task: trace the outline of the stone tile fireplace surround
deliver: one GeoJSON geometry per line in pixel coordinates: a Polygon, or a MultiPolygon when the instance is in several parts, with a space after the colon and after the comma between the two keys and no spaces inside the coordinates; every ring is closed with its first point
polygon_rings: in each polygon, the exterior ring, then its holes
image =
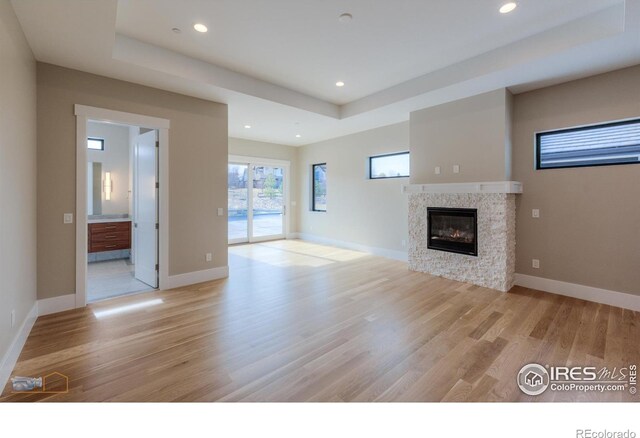
{"type": "Polygon", "coordinates": [[[514,284],[515,264],[515,196],[522,192],[522,184],[517,181],[440,184],[408,185],[402,190],[409,195],[409,249],[408,253],[409,269],[503,291],[509,291],[514,284]],[[477,238],[478,252],[477,256],[440,251],[428,248],[428,232],[427,207],[477,209],[477,238]]]}

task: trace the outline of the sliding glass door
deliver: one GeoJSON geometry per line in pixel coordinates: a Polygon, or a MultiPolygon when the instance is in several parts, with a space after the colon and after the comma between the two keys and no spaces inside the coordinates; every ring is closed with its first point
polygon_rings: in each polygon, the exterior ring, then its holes
{"type": "Polygon", "coordinates": [[[248,186],[249,168],[248,164],[236,164],[228,163],[228,237],[229,243],[239,243],[248,241],[248,215],[249,205],[248,186]]]}
{"type": "Polygon", "coordinates": [[[246,242],[253,242],[278,239],[286,236],[287,175],[288,166],[270,163],[250,162],[246,163],[230,162],[228,166],[228,239],[230,244],[246,242]]]}
{"type": "Polygon", "coordinates": [[[280,167],[257,165],[253,165],[253,182],[254,188],[253,193],[252,212],[253,216],[252,225],[252,237],[257,238],[271,238],[284,237],[284,169],[280,167]]]}

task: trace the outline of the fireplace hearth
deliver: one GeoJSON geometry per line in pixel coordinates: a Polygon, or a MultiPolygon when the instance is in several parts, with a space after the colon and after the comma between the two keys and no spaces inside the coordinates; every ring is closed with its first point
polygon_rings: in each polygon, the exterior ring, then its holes
{"type": "Polygon", "coordinates": [[[430,249],[469,255],[474,256],[478,256],[477,227],[477,209],[457,208],[443,208],[427,207],[428,223],[428,234],[427,247],[430,249]]]}

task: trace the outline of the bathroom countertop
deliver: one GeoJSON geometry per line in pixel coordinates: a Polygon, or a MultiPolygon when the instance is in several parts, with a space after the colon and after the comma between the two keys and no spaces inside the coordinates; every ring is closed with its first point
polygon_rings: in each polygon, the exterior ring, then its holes
{"type": "Polygon", "coordinates": [[[132,219],[129,217],[115,217],[113,218],[100,218],[88,219],[88,223],[90,224],[95,223],[100,223],[121,222],[130,222],[132,219]]]}

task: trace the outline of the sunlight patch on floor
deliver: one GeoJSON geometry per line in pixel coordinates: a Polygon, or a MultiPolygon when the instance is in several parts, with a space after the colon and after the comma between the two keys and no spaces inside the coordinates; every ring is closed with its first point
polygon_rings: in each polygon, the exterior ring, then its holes
{"type": "Polygon", "coordinates": [[[346,262],[356,260],[368,255],[364,253],[306,242],[299,240],[281,240],[245,245],[229,246],[229,254],[244,257],[274,266],[285,267],[297,266],[318,267],[326,266],[338,262],[346,262]]]}
{"type": "Polygon", "coordinates": [[[300,254],[290,253],[281,249],[268,247],[263,244],[252,244],[246,245],[233,246],[229,248],[229,254],[246,258],[273,266],[282,267],[304,266],[317,268],[335,263],[334,261],[318,257],[304,255],[300,254]]]}
{"type": "Polygon", "coordinates": [[[282,240],[262,243],[264,245],[276,249],[291,252],[296,254],[317,257],[338,262],[357,260],[368,255],[362,252],[329,246],[309,242],[297,240],[282,240]]]}
{"type": "Polygon", "coordinates": [[[164,303],[162,299],[159,298],[155,299],[147,300],[136,303],[117,306],[103,308],[99,310],[94,310],[93,312],[95,317],[99,319],[110,316],[117,315],[134,311],[146,308],[164,303]]]}

